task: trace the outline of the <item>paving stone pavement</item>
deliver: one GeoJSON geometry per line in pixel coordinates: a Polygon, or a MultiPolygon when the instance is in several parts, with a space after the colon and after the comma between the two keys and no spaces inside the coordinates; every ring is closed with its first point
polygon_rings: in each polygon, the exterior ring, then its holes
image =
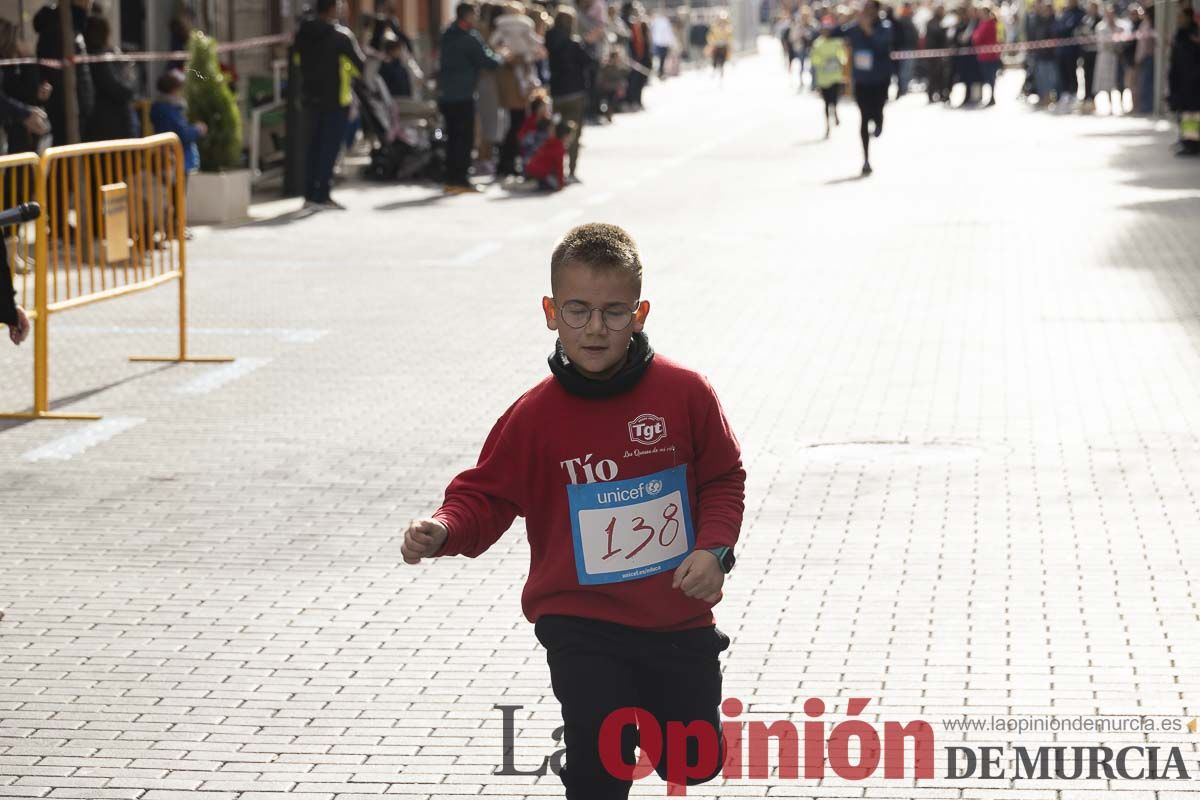
{"type": "MultiPolygon", "coordinates": [[[[240,800],[558,796],[557,777],[500,776],[502,704],[517,705],[515,765],[528,770],[553,753],[558,719],[543,655],[518,607],[528,556],[520,523],[483,557],[405,567],[398,554],[403,526],[436,507],[447,479],[471,463],[495,417],[543,372],[552,339],[539,320],[552,242],[570,225],[595,218],[628,226],[643,248],[653,345],[710,376],[742,443],[750,481],[738,564],[716,616],[735,642],[725,657],[725,694],[748,704],[741,720],[802,722],[805,699],[823,698],[827,727],[845,718],[850,697],[870,698],[863,720],[929,720],[938,742],[935,779],[737,779],[689,789],[690,796],[1168,800],[1200,796],[1198,734],[951,731],[943,718],[1145,714],[1159,722],[1200,716],[1200,575],[1200,167],[1168,156],[1171,133],[1140,119],[1044,115],[1016,106],[1009,76],[998,108],[971,112],[929,108],[919,96],[890,104],[871,179],[857,180],[856,111],[848,105],[832,142],[820,142],[820,103],[787,87],[774,53],[737,63],[722,86],[701,72],[652,90],[649,112],[585,131],[580,185],[555,196],[436,198],[428,188],[352,185],[337,193],[350,209],[297,220],[291,200],[259,206],[257,223],[201,233],[190,246],[192,351],[237,356],[235,367],[130,365],[125,355],[170,350],[174,293],[168,288],[66,314],[53,323],[53,395],[74,410],[104,412],[109,428],[51,422],[0,427],[0,608],[0,797],[240,800]],[[945,779],[945,746],[1154,744],[1181,748],[1193,780],[1047,780],[945,779]]],[[[30,350],[0,349],[0,406],[27,406],[30,350]]],[[[635,797],[664,796],[655,776],[635,785],[635,797]]]]}

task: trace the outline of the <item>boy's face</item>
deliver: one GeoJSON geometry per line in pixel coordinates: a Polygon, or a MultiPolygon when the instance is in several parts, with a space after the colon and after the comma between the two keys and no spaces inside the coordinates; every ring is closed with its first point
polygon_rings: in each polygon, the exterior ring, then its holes
{"type": "Polygon", "coordinates": [[[560,272],[555,297],[543,297],[543,308],[548,329],[557,332],[567,357],[583,376],[597,380],[603,380],[613,376],[624,365],[630,340],[634,333],[642,331],[650,307],[648,302],[640,301],[632,279],[616,270],[597,269],[581,264],[566,264],[560,272]],[[592,312],[586,324],[577,329],[564,321],[562,309],[569,304],[578,304],[598,310],[592,312]],[[622,330],[610,330],[604,320],[603,309],[618,311],[636,307],[632,321],[622,330]]]}

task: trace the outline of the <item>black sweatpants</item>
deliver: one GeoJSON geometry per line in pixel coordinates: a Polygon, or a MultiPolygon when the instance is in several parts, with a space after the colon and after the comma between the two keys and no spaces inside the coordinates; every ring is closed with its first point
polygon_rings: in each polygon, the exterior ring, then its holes
{"type": "MultiPolygon", "coordinates": [[[[690,785],[706,782],[719,775],[725,756],[725,744],[720,729],[721,675],[718,654],[729,646],[730,639],[713,625],[678,632],[653,632],[608,622],[561,615],[544,615],[535,622],[535,635],[546,649],[554,693],[561,704],[565,729],[566,763],[560,774],[568,800],[626,800],[633,782],[612,776],[601,762],[599,740],[600,729],[608,714],[622,708],[635,707],[647,710],[656,722],[664,748],[655,770],[666,781],[672,751],[666,728],[669,721],[688,723],[706,720],[712,727],[719,747],[712,773],[686,781],[690,785]]],[[[632,725],[622,730],[621,753],[625,764],[636,764],[634,748],[638,738],[632,725]]],[[[699,760],[700,746],[696,737],[687,738],[686,764],[695,765],[699,760]]]]}
{"type": "Polygon", "coordinates": [[[875,136],[880,135],[883,124],[883,110],[888,97],[889,84],[883,84],[856,84],[855,89],[855,99],[861,113],[860,134],[862,143],[864,162],[869,162],[869,145],[870,133],[868,127],[868,122],[875,121],[875,136]]]}
{"type": "Polygon", "coordinates": [[[474,145],[475,123],[475,100],[461,101],[439,101],[439,107],[444,121],[447,140],[446,145],[446,185],[469,186],[468,174],[474,145]]]}

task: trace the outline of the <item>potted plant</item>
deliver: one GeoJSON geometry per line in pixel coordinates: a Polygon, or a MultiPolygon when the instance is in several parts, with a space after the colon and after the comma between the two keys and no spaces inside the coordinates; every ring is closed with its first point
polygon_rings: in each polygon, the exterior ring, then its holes
{"type": "Polygon", "coordinates": [[[188,45],[189,56],[185,71],[185,93],[190,117],[207,125],[207,134],[199,140],[200,172],[190,177],[187,195],[188,222],[194,224],[228,222],[248,218],[251,193],[251,171],[242,167],[243,127],[237,101],[228,79],[220,67],[215,40],[200,31],[192,31],[188,45]]]}

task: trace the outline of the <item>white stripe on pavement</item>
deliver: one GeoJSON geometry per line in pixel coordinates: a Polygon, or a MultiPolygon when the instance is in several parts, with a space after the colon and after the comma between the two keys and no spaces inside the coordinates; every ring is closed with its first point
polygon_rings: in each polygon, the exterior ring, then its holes
{"type": "Polygon", "coordinates": [[[72,432],[39,447],[25,452],[22,457],[24,461],[33,462],[47,460],[67,460],[144,422],[144,418],[124,417],[111,417],[102,419],[77,429],[72,432]]]}
{"type": "MultiPolygon", "coordinates": [[[[315,342],[330,332],[325,329],[285,328],[188,328],[188,334],[239,336],[272,336],[285,343],[301,344],[315,342]]],[[[86,325],[59,324],[55,326],[55,332],[86,334],[174,334],[178,331],[177,327],[94,326],[86,325]]]]}
{"type": "Polygon", "coordinates": [[[266,358],[239,358],[238,360],[222,366],[209,369],[203,374],[177,387],[176,392],[182,394],[202,394],[210,392],[257,369],[271,360],[266,358]]]}
{"type": "Polygon", "coordinates": [[[558,226],[565,225],[583,216],[584,212],[579,209],[566,209],[547,219],[546,224],[553,226],[558,226]]]}
{"type": "Polygon", "coordinates": [[[462,266],[468,265],[476,262],[500,250],[502,246],[497,242],[483,242],[463,252],[450,261],[452,264],[462,266]]]}

